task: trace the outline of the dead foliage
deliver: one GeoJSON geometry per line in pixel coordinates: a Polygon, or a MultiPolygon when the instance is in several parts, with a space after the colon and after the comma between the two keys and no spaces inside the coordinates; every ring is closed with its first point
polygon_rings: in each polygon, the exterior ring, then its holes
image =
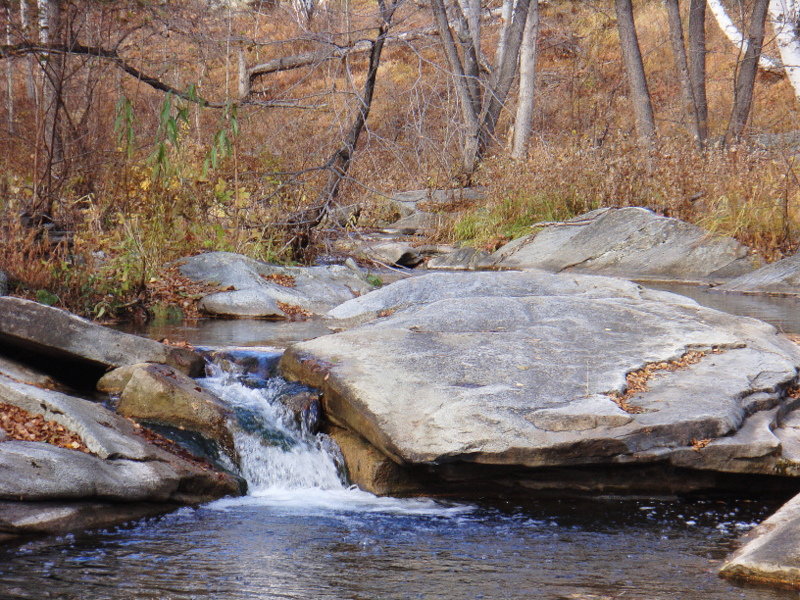
{"type": "Polygon", "coordinates": [[[0,428],[5,431],[10,439],[22,441],[44,442],[57,446],[86,453],[92,453],[78,435],[55,422],[46,420],[40,415],[35,415],[25,410],[13,405],[5,403],[0,403],[0,428]]]}
{"type": "Polygon", "coordinates": [[[281,273],[273,273],[268,275],[261,275],[261,277],[267,281],[271,282],[284,287],[292,288],[296,287],[296,281],[293,276],[281,273]]]}
{"type": "Polygon", "coordinates": [[[706,447],[712,440],[710,439],[697,439],[693,438],[691,441],[691,445],[694,450],[698,451],[706,447]]]}
{"type": "Polygon", "coordinates": [[[394,314],[395,310],[391,309],[386,309],[378,312],[377,315],[378,318],[383,318],[388,317],[394,314]]]}
{"type": "Polygon", "coordinates": [[[279,301],[277,304],[280,310],[291,320],[304,320],[313,316],[313,313],[299,306],[279,301]]]}
{"type": "Polygon", "coordinates": [[[718,354],[722,352],[719,348],[708,351],[689,351],[676,360],[650,363],[641,369],[628,373],[626,377],[626,387],[624,393],[613,392],[608,394],[616,404],[626,412],[633,414],[639,414],[645,411],[642,407],[630,404],[629,400],[635,395],[649,390],[648,383],[659,371],[678,371],[698,363],[707,355],[711,353],[718,354]]]}
{"type": "Polygon", "coordinates": [[[209,294],[220,292],[231,288],[224,288],[218,285],[194,281],[182,275],[176,265],[163,270],[158,277],[150,280],[147,285],[149,304],[160,304],[178,306],[183,313],[185,318],[199,318],[202,314],[198,307],[198,301],[209,294]]]}

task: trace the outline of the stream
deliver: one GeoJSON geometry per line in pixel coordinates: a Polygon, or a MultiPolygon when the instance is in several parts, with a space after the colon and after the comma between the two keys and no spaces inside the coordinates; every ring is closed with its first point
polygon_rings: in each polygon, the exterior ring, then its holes
{"type": "MultiPolygon", "coordinates": [[[[716,577],[715,570],[742,534],[780,507],[785,498],[768,500],[754,498],[720,499],[633,498],[535,499],[523,506],[494,502],[445,502],[428,499],[379,498],[346,484],[337,451],[327,438],[299,425],[276,399],[285,383],[277,377],[246,386],[242,375],[212,365],[200,384],[219,395],[234,409],[241,424],[233,433],[249,493],[245,497],[227,499],[114,528],[33,540],[14,548],[0,549],[0,600],[56,598],[65,600],[134,599],[160,600],[353,599],[551,599],[555,600],[662,599],[712,600],[798,598],[798,593],[735,586],[716,577]]],[[[198,345],[277,346],[325,333],[318,322],[282,324],[246,321],[210,321],[191,324],[157,325],[142,333],[158,338],[183,339],[198,345]]],[[[769,320],[788,332],[800,332],[794,299],[746,299],[762,311],[748,314],[769,320]]]]}

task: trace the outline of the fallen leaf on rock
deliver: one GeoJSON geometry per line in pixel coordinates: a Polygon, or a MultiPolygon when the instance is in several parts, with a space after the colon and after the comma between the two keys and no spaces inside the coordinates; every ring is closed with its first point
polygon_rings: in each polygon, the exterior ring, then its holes
{"type": "Polygon", "coordinates": [[[85,453],[91,453],[79,436],[62,425],[55,422],[46,420],[40,415],[35,415],[14,405],[4,403],[0,403],[0,428],[6,432],[9,440],[43,442],[64,448],[78,450],[85,453]]]}

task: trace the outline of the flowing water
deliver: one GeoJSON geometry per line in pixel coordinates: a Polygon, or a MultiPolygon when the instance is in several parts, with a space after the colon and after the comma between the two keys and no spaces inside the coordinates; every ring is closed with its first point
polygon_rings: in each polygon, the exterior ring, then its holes
{"type": "MultiPolygon", "coordinates": [[[[67,600],[132,599],[162,600],[361,599],[554,599],[716,600],[798,598],[798,593],[738,587],[716,578],[715,570],[740,535],[778,508],[780,501],[628,498],[535,500],[524,506],[474,503],[444,503],[429,499],[380,498],[349,486],[343,479],[339,455],[326,436],[313,434],[276,400],[287,383],[274,377],[254,385],[252,379],[214,367],[201,383],[229,403],[238,417],[235,442],[250,494],[107,530],[32,540],[20,546],[0,550],[0,600],[56,598],[67,600]]],[[[159,331],[156,338],[181,335],[159,331]]]]}

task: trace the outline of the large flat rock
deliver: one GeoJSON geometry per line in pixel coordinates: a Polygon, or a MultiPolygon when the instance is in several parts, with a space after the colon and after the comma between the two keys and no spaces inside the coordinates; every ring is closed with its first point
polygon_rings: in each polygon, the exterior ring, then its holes
{"type": "Polygon", "coordinates": [[[776,295],[785,296],[800,296],[800,252],[763,267],[751,273],[747,273],[713,289],[712,291],[734,293],[776,295]]]}
{"type": "Polygon", "coordinates": [[[743,582],[765,584],[775,587],[800,588],[800,496],[797,496],[785,505],[777,512],[746,535],[743,546],[729,557],[720,569],[720,576],[743,582]]]}
{"type": "Polygon", "coordinates": [[[537,233],[514,240],[497,250],[491,257],[494,267],[511,268],[538,268],[553,272],[571,271],[618,276],[635,279],[720,281],[739,276],[760,266],[760,260],[745,247],[731,238],[715,236],[696,226],[673,218],[663,217],[643,208],[601,208],[563,223],[546,227],[537,233]]]}
{"type": "Polygon", "coordinates": [[[362,436],[396,462],[407,465],[481,464],[531,468],[663,463],[691,469],[741,473],[798,474],[796,457],[781,455],[797,438],[797,429],[783,426],[794,415],[795,401],[786,391],[797,379],[800,349],[765,323],[704,308],[685,297],[645,289],[631,282],[605,277],[528,271],[493,273],[436,273],[400,281],[337,307],[329,315],[351,329],[291,346],[281,361],[283,373],[324,390],[323,402],[329,418],[362,436]],[[644,378],[646,387],[627,389],[644,378]]]}
{"type": "Polygon", "coordinates": [[[321,314],[340,303],[374,289],[361,274],[345,266],[285,267],[270,264],[241,255],[227,252],[213,252],[189,257],[179,261],[181,274],[191,279],[231,289],[206,296],[199,303],[200,308],[210,314],[222,317],[240,317],[281,319],[292,318],[300,314],[321,314]]]}
{"type": "Polygon", "coordinates": [[[22,350],[63,362],[80,363],[100,369],[104,369],[143,362],[151,362],[168,364],[190,375],[200,375],[203,368],[203,360],[198,354],[186,349],[168,346],[152,340],[114,330],[91,322],[63,310],[20,298],[4,296],[0,298],[0,348],[10,352],[22,350]]]}

